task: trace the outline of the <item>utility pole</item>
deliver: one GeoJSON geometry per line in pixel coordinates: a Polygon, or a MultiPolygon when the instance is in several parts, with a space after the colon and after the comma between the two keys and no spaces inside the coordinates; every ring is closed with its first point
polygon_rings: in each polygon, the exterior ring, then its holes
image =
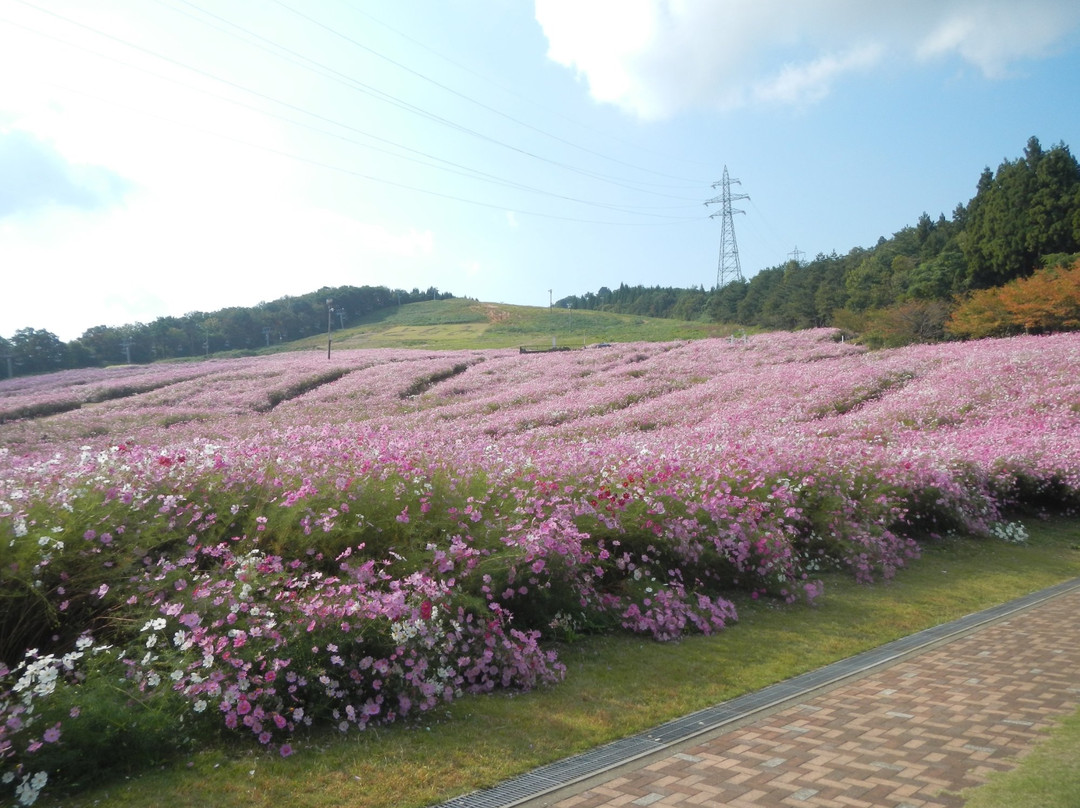
{"type": "Polygon", "coordinates": [[[331,357],[331,338],[332,320],[334,311],[332,298],[327,298],[326,303],[328,311],[328,322],[327,335],[328,339],[327,346],[327,355],[328,361],[331,357]]]}
{"type": "Polygon", "coordinates": [[[805,253],[799,250],[797,246],[792,252],[787,255],[792,260],[793,260],[796,265],[801,266],[802,264],[802,257],[805,253]]]}
{"type": "Polygon", "coordinates": [[[722,179],[712,184],[713,189],[722,188],[722,194],[704,202],[706,206],[717,203],[721,204],[721,210],[711,214],[709,218],[721,217],[721,236],[716,285],[718,290],[731,281],[743,281],[733,222],[733,213],[745,213],[745,211],[732,207],[732,202],[749,198],[748,194],[731,194],[731,184],[741,184],[738,179],[731,179],[725,164],[722,179]]]}
{"type": "Polygon", "coordinates": [[[265,327],[262,329],[266,342],[266,346],[268,347],[270,343],[270,336],[273,330],[269,327],[265,327]]]}

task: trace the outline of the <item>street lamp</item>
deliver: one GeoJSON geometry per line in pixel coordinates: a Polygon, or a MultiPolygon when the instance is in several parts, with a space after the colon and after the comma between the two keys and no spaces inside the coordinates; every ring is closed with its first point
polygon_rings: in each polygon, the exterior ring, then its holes
{"type": "Polygon", "coordinates": [[[327,298],[326,303],[328,311],[328,325],[327,334],[328,338],[327,349],[327,355],[328,361],[331,357],[331,338],[332,320],[334,311],[333,304],[333,298],[327,298]]]}

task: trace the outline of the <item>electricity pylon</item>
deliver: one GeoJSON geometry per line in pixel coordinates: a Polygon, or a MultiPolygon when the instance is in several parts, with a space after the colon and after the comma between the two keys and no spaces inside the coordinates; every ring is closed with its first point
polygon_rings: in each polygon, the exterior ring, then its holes
{"type": "Polygon", "coordinates": [[[736,200],[749,199],[749,194],[731,194],[731,184],[741,184],[739,180],[730,178],[725,164],[722,180],[712,184],[713,189],[722,188],[721,195],[706,201],[705,205],[720,203],[722,209],[712,214],[710,218],[721,217],[721,236],[717,275],[716,288],[721,288],[730,281],[743,280],[733,222],[733,213],[745,213],[745,211],[733,208],[731,203],[736,200]]]}

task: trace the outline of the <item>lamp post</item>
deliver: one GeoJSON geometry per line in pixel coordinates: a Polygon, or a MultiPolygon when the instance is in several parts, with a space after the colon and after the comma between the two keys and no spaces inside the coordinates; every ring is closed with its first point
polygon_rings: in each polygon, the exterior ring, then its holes
{"type": "Polygon", "coordinates": [[[332,298],[327,298],[326,302],[328,311],[328,324],[327,335],[328,339],[327,348],[327,355],[328,361],[331,357],[331,338],[332,320],[334,311],[332,298]]]}

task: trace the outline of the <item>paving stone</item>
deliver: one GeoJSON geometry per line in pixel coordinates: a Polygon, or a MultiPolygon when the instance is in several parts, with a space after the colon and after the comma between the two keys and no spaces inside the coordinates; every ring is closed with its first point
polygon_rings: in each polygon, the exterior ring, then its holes
{"type": "Polygon", "coordinates": [[[918,808],[960,808],[960,790],[983,783],[991,772],[1007,770],[1042,737],[1041,730],[1080,705],[1075,673],[1080,667],[1080,590],[1074,590],[864,677],[672,754],[671,767],[650,765],[620,782],[613,780],[552,804],[553,808],[611,808],[628,805],[689,805],[763,808],[783,805],[918,808]]]}

